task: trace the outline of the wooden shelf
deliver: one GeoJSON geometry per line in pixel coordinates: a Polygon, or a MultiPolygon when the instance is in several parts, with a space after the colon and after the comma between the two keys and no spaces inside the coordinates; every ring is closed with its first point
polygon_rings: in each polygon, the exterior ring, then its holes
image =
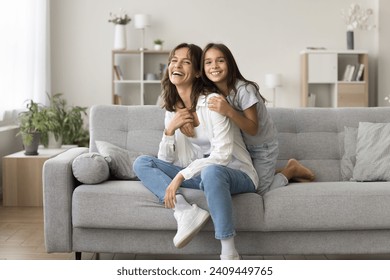
{"type": "Polygon", "coordinates": [[[301,52],[301,105],[304,107],[310,106],[323,107],[356,107],[354,106],[364,107],[368,106],[368,55],[367,51],[349,50],[334,51],[330,50],[306,50],[301,52]],[[348,64],[356,66],[364,65],[364,69],[361,81],[343,81],[344,73],[348,64]]]}
{"type": "Polygon", "coordinates": [[[112,104],[135,105],[156,104],[158,97],[161,92],[161,79],[147,79],[147,74],[157,77],[162,77],[163,73],[161,65],[167,65],[170,51],[140,50],[112,50],[112,104]],[[123,79],[118,79],[114,69],[114,65],[118,65],[120,68],[123,75],[123,79]]]}

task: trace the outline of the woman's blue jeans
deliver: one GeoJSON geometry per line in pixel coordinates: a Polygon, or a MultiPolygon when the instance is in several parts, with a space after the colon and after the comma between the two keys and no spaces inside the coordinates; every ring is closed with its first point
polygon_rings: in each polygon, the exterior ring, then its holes
{"type": "MultiPolygon", "coordinates": [[[[252,181],[248,175],[241,171],[220,165],[212,165],[204,167],[200,175],[184,181],[181,187],[203,190],[207,201],[211,217],[213,221],[215,230],[215,239],[226,239],[235,235],[232,208],[232,200],[231,195],[240,193],[255,192],[255,187],[252,181]]],[[[161,160],[147,155],[138,157],[134,163],[134,170],[138,177],[147,188],[158,197],[161,203],[163,203],[166,189],[176,175],[182,168],[161,160]]]]}

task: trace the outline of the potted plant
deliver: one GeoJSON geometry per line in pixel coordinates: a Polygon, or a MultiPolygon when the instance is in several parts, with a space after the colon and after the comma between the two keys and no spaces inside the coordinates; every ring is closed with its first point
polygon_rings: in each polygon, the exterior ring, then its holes
{"type": "Polygon", "coordinates": [[[156,39],[155,41],[154,39],[154,49],[159,51],[162,50],[163,45],[164,41],[160,39],[156,39]]]}
{"type": "Polygon", "coordinates": [[[78,106],[67,106],[66,100],[62,97],[62,93],[57,93],[48,97],[50,102],[49,106],[43,109],[46,122],[47,131],[43,134],[42,141],[44,145],[53,148],[59,147],[63,144],[80,144],[85,145],[86,140],[89,139],[88,135],[88,131],[83,128],[84,121],[83,116],[85,116],[87,108],[78,106]]]}
{"type": "Polygon", "coordinates": [[[19,131],[16,135],[21,135],[26,155],[38,155],[38,145],[39,147],[41,133],[43,133],[47,130],[45,113],[43,111],[43,106],[37,103],[32,100],[25,106],[29,109],[18,114],[19,131]]]}

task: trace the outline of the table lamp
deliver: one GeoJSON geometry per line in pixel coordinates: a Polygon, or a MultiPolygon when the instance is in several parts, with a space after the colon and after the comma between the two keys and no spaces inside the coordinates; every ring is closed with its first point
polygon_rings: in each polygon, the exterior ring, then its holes
{"type": "Polygon", "coordinates": [[[150,16],[146,14],[136,14],[134,17],[134,27],[137,29],[141,29],[142,31],[142,44],[139,50],[146,50],[145,45],[144,47],[145,39],[145,31],[146,27],[150,26],[150,16]]]}
{"type": "Polygon", "coordinates": [[[276,105],[276,87],[278,87],[282,86],[282,78],[280,74],[266,74],[265,77],[265,84],[267,88],[269,88],[273,89],[273,107],[277,106],[276,105]]]}

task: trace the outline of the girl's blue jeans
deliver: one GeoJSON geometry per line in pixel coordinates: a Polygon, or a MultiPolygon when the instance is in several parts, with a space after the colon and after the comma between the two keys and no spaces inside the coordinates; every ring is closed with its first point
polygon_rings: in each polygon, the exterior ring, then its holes
{"type": "MultiPolygon", "coordinates": [[[[233,220],[232,205],[232,199],[231,195],[250,192],[255,192],[255,187],[252,181],[248,175],[241,171],[220,165],[212,165],[204,167],[200,175],[184,181],[181,186],[184,188],[199,189],[204,192],[208,205],[211,217],[213,221],[215,230],[215,239],[226,239],[232,237],[236,234],[233,220]]],[[[172,180],[182,168],[156,158],[156,157],[144,155],[137,158],[133,166],[135,172],[146,188],[147,188],[158,197],[161,203],[163,203],[166,189],[172,180]]]]}

